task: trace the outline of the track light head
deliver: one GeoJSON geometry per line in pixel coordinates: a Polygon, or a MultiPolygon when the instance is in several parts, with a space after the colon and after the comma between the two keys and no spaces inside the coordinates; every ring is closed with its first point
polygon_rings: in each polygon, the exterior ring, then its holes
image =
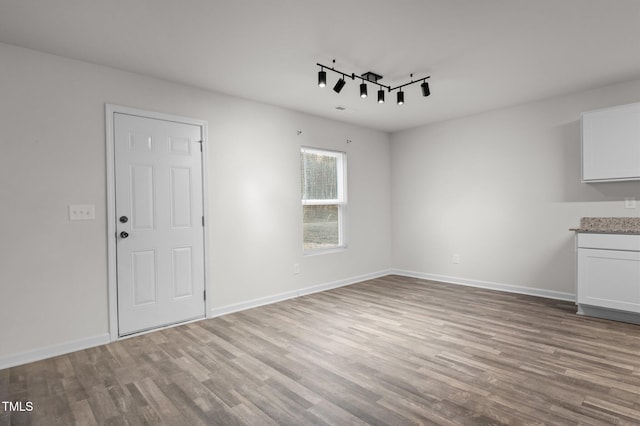
{"type": "Polygon", "coordinates": [[[429,84],[425,81],[421,84],[422,94],[425,98],[426,97],[430,95],[430,91],[429,84]]]}
{"type": "Polygon", "coordinates": [[[336,93],[340,93],[341,89],[342,90],[346,83],[344,79],[345,78],[340,78],[336,83],[333,89],[336,93]]]}
{"type": "Polygon", "coordinates": [[[364,82],[360,84],[360,97],[362,98],[366,98],[367,96],[367,86],[364,82]]]}
{"type": "Polygon", "coordinates": [[[404,93],[401,89],[397,94],[397,104],[400,105],[404,104],[404,93]]]}
{"type": "Polygon", "coordinates": [[[318,86],[322,88],[324,88],[326,85],[326,73],[324,70],[320,70],[318,74],[318,86]]]}
{"type": "Polygon", "coordinates": [[[378,89],[378,93],[377,97],[378,103],[384,103],[385,101],[385,96],[384,91],[381,87],[379,91],[378,89]]]}

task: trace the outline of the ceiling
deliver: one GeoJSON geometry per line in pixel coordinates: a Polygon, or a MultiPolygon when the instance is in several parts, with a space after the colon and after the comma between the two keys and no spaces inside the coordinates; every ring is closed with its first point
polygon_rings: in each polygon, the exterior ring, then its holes
{"type": "Polygon", "coordinates": [[[0,5],[0,42],[100,64],[390,132],[594,87],[640,78],[640,0],[183,0],[1,0],[0,5]],[[431,97],[422,98],[419,83],[405,89],[405,104],[399,107],[388,94],[386,104],[377,105],[373,86],[367,99],[358,97],[358,81],[350,81],[339,95],[330,90],[338,76],[329,72],[327,88],[317,88],[317,62],[328,64],[335,58],[337,69],[358,74],[371,71],[384,76],[382,83],[393,86],[407,82],[412,72],[416,79],[430,75],[431,97]]]}

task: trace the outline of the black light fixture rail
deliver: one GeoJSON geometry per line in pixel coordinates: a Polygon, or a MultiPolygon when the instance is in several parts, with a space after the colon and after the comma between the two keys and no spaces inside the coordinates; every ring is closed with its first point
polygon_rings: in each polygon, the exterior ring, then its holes
{"type": "MultiPolygon", "coordinates": [[[[349,78],[353,80],[357,79],[361,79],[360,92],[361,97],[367,97],[367,92],[366,83],[371,83],[380,87],[378,94],[378,103],[384,103],[384,93],[383,88],[390,92],[395,90],[399,90],[398,95],[398,104],[404,104],[404,95],[402,88],[413,84],[422,82],[421,86],[423,96],[430,96],[430,91],[427,79],[431,78],[429,76],[413,80],[413,74],[410,74],[411,81],[394,87],[377,82],[383,77],[373,72],[367,72],[358,77],[355,73],[349,74],[339,70],[335,69],[335,66],[329,66],[319,63],[316,64],[321,68],[318,75],[318,84],[321,88],[326,86],[326,74],[325,69],[341,75],[341,78],[334,87],[334,91],[339,93],[345,85],[345,78],[349,78]]],[[[335,65],[335,59],[332,64],[335,65]]]]}

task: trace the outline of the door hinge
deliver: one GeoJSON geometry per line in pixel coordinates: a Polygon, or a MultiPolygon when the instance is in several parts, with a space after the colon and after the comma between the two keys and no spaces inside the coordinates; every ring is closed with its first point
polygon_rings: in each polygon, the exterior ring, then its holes
{"type": "Polygon", "coordinates": [[[205,219],[203,215],[202,217],[202,224],[203,228],[205,224],[205,219]]]}
{"type": "Polygon", "coordinates": [[[203,293],[203,297],[206,302],[206,290],[204,290],[203,293]]]}
{"type": "Polygon", "coordinates": [[[202,154],[203,150],[203,140],[201,140],[197,142],[200,144],[200,150],[202,154]]]}

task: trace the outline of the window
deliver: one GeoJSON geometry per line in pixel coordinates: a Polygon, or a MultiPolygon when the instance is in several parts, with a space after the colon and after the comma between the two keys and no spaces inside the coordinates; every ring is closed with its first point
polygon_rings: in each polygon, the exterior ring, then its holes
{"type": "Polygon", "coordinates": [[[346,153],[302,147],[301,152],[301,192],[303,215],[303,251],[309,252],[340,248],[346,247],[345,234],[346,188],[346,153]]]}

